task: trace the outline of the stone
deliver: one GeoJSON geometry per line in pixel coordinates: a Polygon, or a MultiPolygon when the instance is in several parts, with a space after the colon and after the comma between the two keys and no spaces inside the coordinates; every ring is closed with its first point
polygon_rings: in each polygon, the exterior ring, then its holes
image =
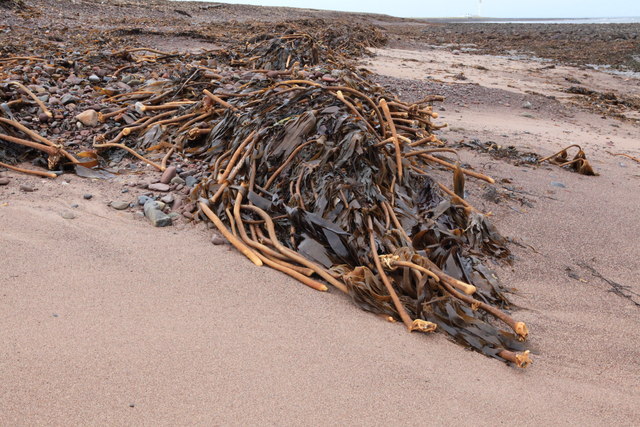
{"type": "Polygon", "coordinates": [[[64,105],[65,105],[77,102],[78,100],[78,98],[68,93],[67,93],[60,99],[60,103],[64,105]]]}
{"type": "Polygon", "coordinates": [[[191,176],[187,176],[185,180],[185,183],[187,187],[193,187],[197,184],[197,180],[195,177],[191,176]]]}
{"type": "Polygon", "coordinates": [[[5,177],[0,177],[0,186],[4,186],[9,184],[10,182],[9,178],[5,177]]]}
{"type": "Polygon", "coordinates": [[[84,80],[74,75],[72,75],[66,79],[65,82],[66,84],[71,85],[78,85],[82,83],[83,81],[84,80]]]}
{"type": "Polygon", "coordinates": [[[155,184],[150,184],[148,187],[149,190],[163,192],[167,192],[170,190],[170,186],[168,184],[160,183],[153,183],[155,184]]]}
{"type": "Polygon", "coordinates": [[[76,216],[73,212],[67,211],[63,211],[61,214],[62,218],[67,219],[75,219],[76,217],[76,216]]]}
{"type": "Polygon", "coordinates": [[[174,197],[172,194],[168,194],[164,196],[159,200],[166,204],[170,204],[174,202],[174,197]]]}
{"type": "Polygon", "coordinates": [[[213,232],[211,240],[212,244],[217,245],[221,245],[226,243],[227,242],[225,238],[220,234],[216,232],[213,232]]]}
{"type": "Polygon", "coordinates": [[[560,182],[554,181],[553,182],[552,180],[551,185],[560,188],[566,188],[566,185],[560,182]]]}
{"type": "Polygon", "coordinates": [[[145,202],[144,209],[144,214],[146,218],[150,221],[153,226],[157,227],[161,227],[168,226],[172,225],[172,221],[171,217],[163,212],[162,211],[159,203],[152,200],[145,202]]]}
{"type": "Polygon", "coordinates": [[[21,184],[19,188],[21,191],[26,192],[33,192],[37,189],[35,187],[25,184],[21,184]]]}
{"type": "Polygon", "coordinates": [[[98,76],[94,74],[93,74],[88,77],[89,82],[94,83],[94,84],[97,83],[101,82],[101,78],[98,76]]]}
{"type": "Polygon", "coordinates": [[[117,210],[124,210],[128,208],[129,206],[129,202],[119,201],[112,201],[110,204],[111,207],[117,210]]]}
{"type": "Polygon", "coordinates": [[[181,210],[180,209],[183,205],[183,198],[181,197],[177,197],[179,198],[176,198],[172,206],[172,210],[177,211],[181,210]]]}
{"type": "Polygon", "coordinates": [[[83,197],[85,200],[89,200],[92,199],[93,195],[91,194],[87,194],[89,193],[85,194],[84,193],[83,197]]]}
{"type": "Polygon", "coordinates": [[[170,183],[172,184],[183,185],[185,184],[185,180],[182,178],[178,176],[175,176],[171,179],[170,183]]]}
{"type": "Polygon", "coordinates": [[[82,112],[75,116],[76,120],[77,120],[84,125],[88,127],[96,127],[99,123],[99,117],[98,112],[92,109],[87,110],[82,112]]]}
{"type": "Polygon", "coordinates": [[[175,166],[168,166],[170,167],[166,168],[161,177],[160,182],[164,184],[167,184],[172,183],[172,180],[175,176],[176,178],[177,170],[175,166]]]}
{"type": "Polygon", "coordinates": [[[522,104],[522,108],[526,109],[530,109],[532,108],[532,104],[528,101],[527,101],[522,104]]]}
{"type": "Polygon", "coordinates": [[[139,196],[138,197],[138,204],[142,206],[144,206],[147,201],[151,201],[153,200],[151,197],[143,195],[139,196]]]}

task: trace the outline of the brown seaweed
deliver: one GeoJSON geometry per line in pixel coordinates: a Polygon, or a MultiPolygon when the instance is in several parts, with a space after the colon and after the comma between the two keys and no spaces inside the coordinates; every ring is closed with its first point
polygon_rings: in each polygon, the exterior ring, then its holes
{"type": "MultiPolygon", "coordinates": [[[[327,290],[327,284],[346,293],[362,309],[404,322],[409,331],[430,332],[437,328],[457,342],[486,355],[524,367],[530,362],[524,341],[529,333],[524,323],[514,321],[506,311],[511,309],[506,289],[485,264],[487,258],[510,260],[506,241],[482,214],[464,200],[465,176],[493,183],[492,179],[442,157],[443,143],[433,134],[440,127],[432,121],[437,116],[427,101],[408,105],[368,80],[365,73],[352,67],[339,52],[350,45],[366,47],[360,31],[324,34],[312,25],[303,29],[298,27],[271,29],[230,49],[182,57],[150,49],[117,51],[109,57],[118,71],[131,66],[172,70],[171,78],[152,79],[128,91],[117,85],[104,85],[99,95],[112,107],[99,118],[111,127],[95,139],[94,148],[105,158],[116,152],[128,153],[162,171],[176,157],[196,166],[198,182],[189,196],[199,208],[196,220],[211,220],[224,236],[255,264],[273,267],[318,290],[327,290]],[[453,171],[453,191],[436,180],[434,170],[453,171]]],[[[2,133],[27,136],[18,129],[0,125],[2,133]]],[[[583,156],[570,165],[584,169],[588,164],[583,156]]],[[[10,155],[24,154],[23,148],[9,147],[10,155]]]]}

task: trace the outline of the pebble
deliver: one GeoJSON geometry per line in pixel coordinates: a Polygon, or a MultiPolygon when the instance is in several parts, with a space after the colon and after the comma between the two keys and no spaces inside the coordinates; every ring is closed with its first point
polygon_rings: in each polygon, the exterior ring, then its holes
{"type": "Polygon", "coordinates": [[[144,195],[140,195],[142,196],[138,196],[138,204],[142,206],[144,206],[147,201],[153,200],[152,198],[144,195]]]}
{"type": "Polygon", "coordinates": [[[74,203],[74,204],[69,205],[72,207],[70,208],[74,208],[74,209],[79,207],[79,205],[74,203]]]}
{"type": "Polygon", "coordinates": [[[9,178],[5,177],[0,177],[0,186],[8,185],[10,182],[9,178]]]}
{"type": "Polygon", "coordinates": [[[38,119],[40,123],[47,123],[50,121],[50,117],[44,113],[41,113],[38,115],[38,119]]]}
{"type": "Polygon", "coordinates": [[[89,82],[94,83],[94,84],[97,83],[101,82],[101,78],[98,76],[94,74],[93,74],[88,77],[89,82]]]}
{"type": "Polygon", "coordinates": [[[85,200],[89,200],[92,199],[93,195],[91,194],[87,194],[89,193],[85,194],[84,193],[83,197],[85,200]]]}
{"type": "Polygon", "coordinates": [[[37,189],[35,187],[25,184],[21,184],[19,188],[21,191],[26,192],[33,192],[37,189]]]}
{"type": "Polygon", "coordinates": [[[60,99],[60,103],[64,105],[65,105],[77,102],[78,100],[78,98],[72,95],[67,93],[60,99]]]}
{"type": "Polygon", "coordinates": [[[551,185],[560,188],[566,188],[566,185],[560,182],[554,181],[553,182],[552,180],[551,185]]]}
{"type": "Polygon", "coordinates": [[[67,219],[75,219],[76,217],[76,216],[73,212],[67,211],[63,211],[61,214],[62,218],[67,219]]]}
{"type": "Polygon", "coordinates": [[[124,210],[128,208],[129,206],[129,202],[119,201],[112,201],[110,204],[111,207],[117,210],[124,210]]]}
{"type": "Polygon", "coordinates": [[[170,183],[172,184],[183,185],[185,184],[185,180],[182,178],[178,176],[175,176],[171,179],[170,183]]]}
{"type": "Polygon", "coordinates": [[[226,239],[221,235],[218,233],[213,233],[211,240],[212,244],[217,245],[221,245],[226,243],[226,239]]]}
{"type": "Polygon", "coordinates": [[[164,196],[160,199],[160,200],[166,204],[170,204],[174,202],[174,197],[172,194],[168,194],[164,196]]]}
{"type": "Polygon", "coordinates": [[[176,198],[172,206],[172,209],[175,211],[179,211],[183,204],[183,198],[179,197],[177,198],[176,198]]]}
{"type": "Polygon", "coordinates": [[[144,204],[144,214],[154,227],[161,227],[168,226],[172,225],[172,221],[171,217],[163,212],[162,211],[159,203],[152,200],[149,201],[144,204]]]}
{"type": "Polygon", "coordinates": [[[99,117],[98,112],[92,109],[87,110],[82,112],[75,116],[76,120],[77,120],[84,125],[90,127],[96,127],[99,123],[99,117]]]}
{"type": "Polygon", "coordinates": [[[522,104],[522,108],[526,109],[530,109],[532,108],[532,104],[528,101],[527,101],[522,104]]]}
{"type": "Polygon", "coordinates": [[[155,184],[150,184],[148,187],[148,189],[154,191],[167,192],[170,190],[170,186],[168,184],[160,183],[153,183],[155,184]]]}
{"type": "Polygon", "coordinates": [[[77,85],[81,84],[83,80],[76,76],[72,75],[66,79],[65,82],[66,84],[71,85],[77,85]]]}
{"type": "Polygon", "coordinates": [[[177,170],[175,166],[171,166],[167,168],[166,168],[161,177],[160,182],[164,184],[167,184],[172,183],[172,180],[175,176],[176,178],[177,170]]]}
{"type": "Polygon", "coordinates": [[[197,180],[195,177],[191,176],[187,176],[185,180],[185,183],[187,187],[193,187],[197,184],[197,180]]]}

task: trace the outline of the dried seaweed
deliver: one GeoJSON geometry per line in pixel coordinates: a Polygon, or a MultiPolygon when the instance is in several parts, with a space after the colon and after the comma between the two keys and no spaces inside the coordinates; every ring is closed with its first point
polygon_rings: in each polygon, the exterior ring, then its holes
{"type": "Polygon", "coordinates": [[[546,161],[561,167],[568,167],[580,174],[592,176],[597,176],[591,165],[587,159],[585,153],[579,145],[575,144],[567,147],[552,155],[539,160],[539,164],[546,161]],[[572,148],[577,148],[577,152],[573,159],[569,160],[568,150],[572,148]]]}
{"type": "Polygon", "coordinates": [[[457,342],[486,355],[524,367],[531,363],[523,342],[528,334],[526,326],[506,313],[511,308],[504,288],[485,263],[486,258],[510,260],[506,241],[487,219],[464,199],[464,177],[494,182],[490,177],[465,169],[435,153],[448,151],[433,133],[440,127],[431,120],[436,117],[427,101],[408,105],[367,80],[366,74],[353,68],[335,50],[351,43],[360,47],[364,40],[344,38],[332,31],[325,40],[298,28],[280,29],[280,33],[253,37],[238,48],[181,57],[149,49],[117,50],[109,59],[118,67],[170,70],[170,78],[153,78],[131,88],[110,84],[98,89],[101,97],[112,109],[99,117],[112,127],[94,139],[94,147],[103,157],[121,148],[162,171],[175,158],[193,165],[198,182],[189,196],[199,209],[195,219],[210,219],[228,240],[254,263],[278,269],[317,290],[327,290],[327,284],[347,293],[360,308],[404,322],[409,330],[428,332],[437,328],[457,342]],[[435,179],[435,169],[453,171],[454,191],[435,179]]]}

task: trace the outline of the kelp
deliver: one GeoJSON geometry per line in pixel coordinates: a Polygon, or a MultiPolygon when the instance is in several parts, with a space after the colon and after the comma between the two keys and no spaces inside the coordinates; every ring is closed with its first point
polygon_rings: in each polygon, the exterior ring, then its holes
{"type": "Polygon", "coordinates": [[[547,161],[561,167],[568,167],[580,174],[592,176],[596,176],[598,175],[593,169],[586,157],[586,155],[582,148],[578,144],[573,144],[563,149],[551,156],[546,157],[540,160],[539,163],[547,161]],[[577,152],[573,159],[569,160],[568,155],[568,150],[572,148],[577,148],[577,152]]]}
{"type": "MultiPolygon", "coordinates": [[[[173,158],[195,166],[197,182],[189,197],[198,210],[196,220],[209,219],[232,244],[255,264],[273,267],[322,292],[331,286],[347,294],[358,307],[393,320],[401,320],[410,331],[442,331],[453,340],[480,353],[524,367],[531,363],[524,343],[529,330],[505,312],[511,309],[506,289],[485,263],[488,258],[510,260],[507,242],[479,211],[465,201],[465,177],[493,182],[491,178],[469,170],[442,156],[451,151],[433,133],[442,126],[433,123],[432,97],[410,105],[368,81],[366,75],[343,60],[326,44],[296,27],[276,35],[246,39],[243,48],[197,55],[188,66],[180,66],[181,78],[149,80],[128,95],[109,96],[122,121],[94,141],[94,148],[103,154],[124,148],[162,171],[173,158]],[[453,191],[436,179],[441,169],[453,172],[453,191]],[[149,152],[163,155],[162,162],[148,160],[149,152]]],[[[169,54],[155,60],[171,63],[181,60],[169,54]]],[[[121,51],[113,56],[125,60],[121,51]]],[[[113,116],[100,118],[111,123],[113,116]]]]}

